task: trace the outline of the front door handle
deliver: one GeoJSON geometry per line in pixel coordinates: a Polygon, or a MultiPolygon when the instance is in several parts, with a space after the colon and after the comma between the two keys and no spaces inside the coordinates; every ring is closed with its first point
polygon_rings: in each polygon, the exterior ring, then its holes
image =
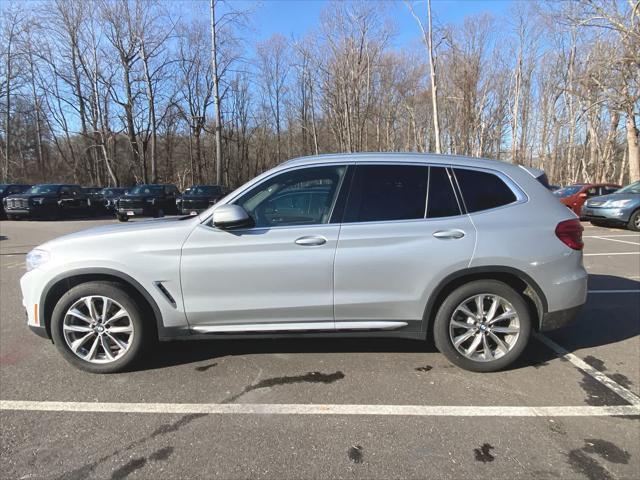
{"type": "Polygon", "coordinates": [[[304,236],[295,240],[296,245],[307,246],[317,246],[322,245],[326,243],[326,239],[324,237],[312,236],[304,236]]]}
{"type": "Polygon", "coordinates": [[[445,239],[459,239],[465,237],[465,232],[461,230],[455,229],[450,230],[443,230],[434,232],[433,235],[435,238],[447,240],[445,239]]]}

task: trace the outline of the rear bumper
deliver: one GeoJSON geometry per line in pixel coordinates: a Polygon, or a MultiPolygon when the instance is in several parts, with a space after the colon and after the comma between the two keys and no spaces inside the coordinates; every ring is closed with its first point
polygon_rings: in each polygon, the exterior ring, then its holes
{"type": "Polygon", "coordinates": [[[577,306],[566,309],[553,312],[548,312],[543,314],[540,324],[540,331],[545,332],[564,327],[573,323],[576,319],[578,314],[582,307],[582,305],[577,306]]]}

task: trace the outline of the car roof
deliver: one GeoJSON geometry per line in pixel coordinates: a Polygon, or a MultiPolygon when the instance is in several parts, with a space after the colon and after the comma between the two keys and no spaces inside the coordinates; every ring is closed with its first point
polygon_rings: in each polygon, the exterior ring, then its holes
{"type": "MultiPolygon", "coordinates": [[[[502,161],[483,158],[458,155],[393,152],[366,152],[364,153],[340,153],[319,155],[295,158],[284,162],[287,166],[312,164],[331,163],[341,161],[357,163],[382,162],[386,163],[393,162],[403,163],[404,162],[430,162],[462,167],[466,166],[483,167],[493,169],[500,169],[516,167],[516,165],[502,161]]],[[[537,169],[530,169],[522,167],[534,176],[536,175],[532,172],[537,169]]]]}

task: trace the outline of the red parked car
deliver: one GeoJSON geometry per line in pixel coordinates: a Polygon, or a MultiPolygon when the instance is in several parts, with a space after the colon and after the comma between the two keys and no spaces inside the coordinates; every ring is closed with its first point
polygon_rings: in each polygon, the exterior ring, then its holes
{"type": "Polygon", "coordinates": [[[620,185],[612,184],[596,184],[590,183],[588,184],[577,184],[561,188],[553,192],[553,194],[560,198],[558,199],[580,217],[581,215],[582,207],[588,198],[612,193],[620,188],[620,185]]]}

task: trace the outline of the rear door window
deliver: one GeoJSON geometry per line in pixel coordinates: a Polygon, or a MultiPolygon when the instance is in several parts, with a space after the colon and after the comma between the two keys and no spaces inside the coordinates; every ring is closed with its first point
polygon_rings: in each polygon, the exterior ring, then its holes
{"type": "Polygon", "coordinates": [[[444,167],[430,167],[429,186],[428,192],[427,213],[427,218],[437,218],[455,216],[461,214],[459,206],[454,190],[451,176],[448,170],[444,167]]]}
{"type": "Polygon", "coordinates": [[[356,169],[348,199],[343,221],[344,223],[419,219],[424,218],[426,201],[428,174],[428,167],[424,166],[404,165],[358,165],[356,169]]]}
{"type": "Polygon", "coordinates": [[[509,186],[501,179],[497,175],[487,172],[475,170],[456,168],[454,170],[464,201],[468,213],[476,212],[490,209],[510,204],[516,201],[516,196],[509,186]]]}

